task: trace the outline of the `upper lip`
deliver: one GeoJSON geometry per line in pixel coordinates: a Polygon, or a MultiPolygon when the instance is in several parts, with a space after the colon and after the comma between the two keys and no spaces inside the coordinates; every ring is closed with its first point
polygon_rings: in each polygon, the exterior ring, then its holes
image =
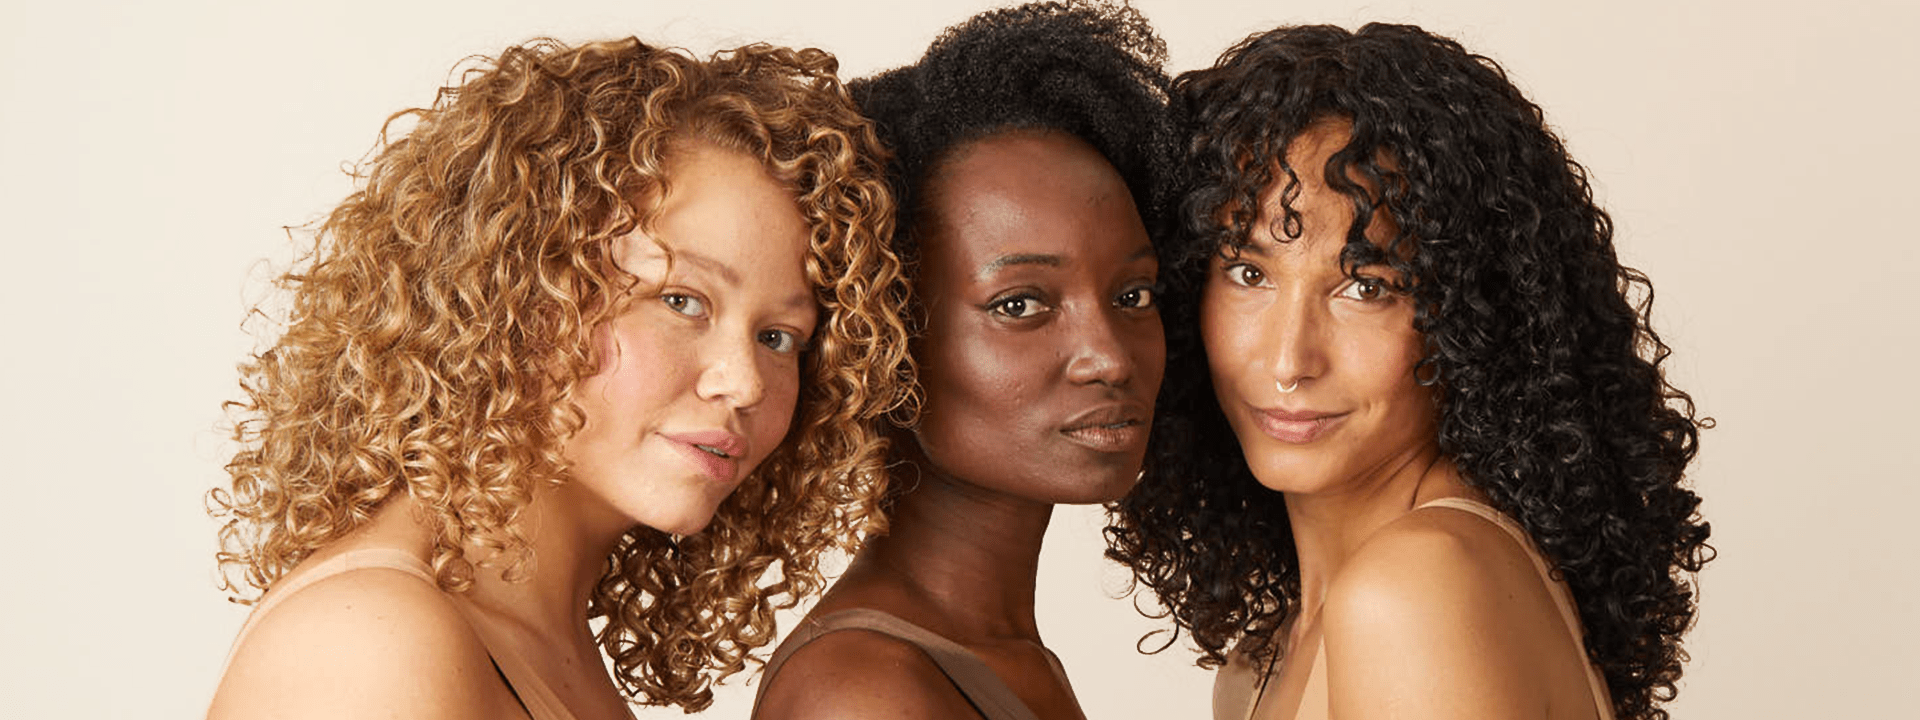
{"type": "Polygon", "coordinates": [[[745,454],[747,447],[745,437],[727,430],[716,429],[662,433],[668,439],[678,442],[719,451],[729,458],[738,458],[745,454]]]}
{"type": "Polygon", "coordinates": [[[1123,425],[1141,422],[1146,413],[1144,407],[1130,403],[1114,403],[1095,407],[1076,414],[1064,422],[1061,427],[1063,433],[1095,427],[1123,425]]]}

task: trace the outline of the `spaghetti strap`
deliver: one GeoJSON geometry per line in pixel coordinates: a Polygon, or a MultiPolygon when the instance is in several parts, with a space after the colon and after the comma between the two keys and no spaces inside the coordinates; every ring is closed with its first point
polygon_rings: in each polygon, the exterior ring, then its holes
{"type": "MultiPolygon", "coordinates": [[[[499,625],[465,598],[455,594],[446,595],[487,650],[494,668],[508,691],[532,720],[574,720],[574,716],[557,695],[541,678],[533,666],[513,651],[502,635],[499,625]]],[[[234,654],[260,619],[288,598],[323,580],[352,571],[367,569],[393,570],[414,577],[438,589],[438,585],[428,565],[410,553],[394,548],[367,548],[341,553],[302,570],[284,582],[274,585],[255,607],[238,634],[228,654],[227,665],[231,664],[234,654]]],[[[225,675],[227,668],[223,666],[221,676],[225,675]]]]}
{"type": "Polygon", "coordinates": [[[1609,691],[1603,679],[1588,657],[1584,642],[1584,630],[1571,595],[1563,583],[1555,578],[1552,567],[1538,550],[1524,528],[1500,511],[1486,504],[1464,498],[1444,497],[1418,505],[1415,510],[1436,507],[1462,511],[1484,519],[1502,530],[1519,545],[1532,562],[1540,578],[1554,602],[1586,666],[1591,692],[1600,720],[1614,720],[1609,691]]]}
{"type": "MultiPolygon", "coordinates": [[[[826,635],[843,630],[864,630],[879,633],[914,645],[931,659],[941,671],[986,720],[1037,720],[1037,716],[1019,698],[985,663],[962,645],[891,614],[868,608],[855,608],[805,620],[769,659],[763,670],[755,702],[757,707],[773,677],[792,655],[806,645],[826,635]]],[[[1057,669],[1058,660],[1051,660],[1057,669]]]]}
{"type": "Polygon", "coordinates": [[[318,563],[285,582],[274,585],[254,607],[230,646],[226,661],[220,671],[223,677],[237,651],[261,618],[287,598],[316,583],[334,576],[361,569],[384,569],[398,571],[437,586],[429,568],[424,562],[404,551],[391,548],[369,548],[342,553],[318,563]]]}

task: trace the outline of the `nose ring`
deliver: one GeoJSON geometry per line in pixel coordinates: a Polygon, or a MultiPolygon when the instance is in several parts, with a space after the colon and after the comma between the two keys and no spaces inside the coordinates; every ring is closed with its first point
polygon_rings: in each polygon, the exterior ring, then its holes
{"type": "Polygon", "coordinates": [[[1282,393],[1293,393],[1298,387],[1299,381],[1297,378],[1292,384],[1282,385],[1276,378],[1275,385],[1277,390],[1282,393]]]}

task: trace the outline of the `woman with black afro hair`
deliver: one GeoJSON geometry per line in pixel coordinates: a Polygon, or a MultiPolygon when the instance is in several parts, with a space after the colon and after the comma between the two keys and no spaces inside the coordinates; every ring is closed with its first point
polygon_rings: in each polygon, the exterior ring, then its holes
{"type": "Polygon", "coordinates": [[[1204,353],[1172,353],[1154,456],[1139,487],[1112,508],[1109,556],[1131,566],[1218,673],[1215,718],[1664,718],[1685,658],[1679,641],[1694,619],[1693,576],[1711,556],[1697,496],[1681,484],[1705,421],[1660,369],[1670,351],[1650,326],[1651,283],[1617,260],[1608,215],[1595,204],[1585,173],[1496,63],[1415,27],[1373,24],[1354,32],[1328,26],[1284,27],[1243,40],[1211,68],[1182,75],[1173,85],[1174,103],[1191,125],[1183,162],[1189,189],[1176,212],[1180,252],[1166,263],[1172,285],[1201,288],[1197,307],[1168,307],[1168,328],[1199,327],[1204,353]]]}
{"type": "Polygon", "coordinates": [[[1035,584],[1041,543],[1055,503],[1111,503],[1133,487],[1142,466],[1166,354],[1158,306],[1158,246],[1149,232],[1164,202],[1173,132],[1167,115],[1163,44],[1135,11],[1122,5],[1031,4],[985,13],[945,32],[919,62],[849,86],[896,157],[888,170],[902,208],[894,248],[910,262],[917,333],[911,348],[923,401],[919,419],[893,436],[889,530],[868,540],[843,576],[768,662],[756,706],[756,718],[1083,718],[1059,660],[1042,644],[1035,620],[1035,584]]]}

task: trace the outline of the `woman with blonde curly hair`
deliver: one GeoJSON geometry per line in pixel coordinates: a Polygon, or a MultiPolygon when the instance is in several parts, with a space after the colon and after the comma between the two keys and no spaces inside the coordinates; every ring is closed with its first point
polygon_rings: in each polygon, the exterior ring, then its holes
{"type": "Polygon", "coordinates": [[[230,487],[212,491],[227,590],[256,605],[234,646],[209,714],[229,716],[627,717],[629,703],[705,708],[713,681],[744,669],[746,653],[774,639],[772,612],[821,587],[815,558],[872,525],[884,458],[878,418],[912,413],[900,264],[886,246],[894,213],[877,140],[834,77],[837,62],[824,52],[754,45],[700,59],[631,39],[570,47],[547,40],[511,48],[441,92],[432,107],[396,114],[414,124],[365,167],[361,186],[322,222],[314,251],[279,283],[292,296],[283,336],[244,366],[230,487]]]}

